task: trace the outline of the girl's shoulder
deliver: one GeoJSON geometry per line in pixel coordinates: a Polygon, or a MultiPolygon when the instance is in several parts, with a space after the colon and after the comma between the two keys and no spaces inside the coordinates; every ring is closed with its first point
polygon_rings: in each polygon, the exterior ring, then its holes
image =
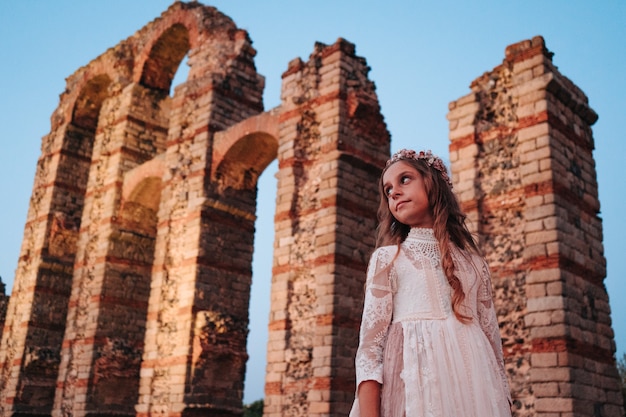
{"type": "Polygon", "coordinates": [[[450,247],[452,248],[452,254],[457,256],[461,256],[467,259],[472,261],[481,263],[483,259],[482,255],[471,249],[463,249],[459,247],[455,244],[451,243],[450,247]]]}
{"type": "Polygon", "coordinates": [[[375,249],[370,258],[370,265],[378,265],[378,267],[385,267],[391,263],[395,258],[399,248],[397,245],[390,245],[386,246],[382,246],[375,249]]]}
{"type": "Polygon", "coordinates": [[[473,266],[475,270],[480,272],[482,276],[483,274],[489,274],[489,267],[487,261],[484,256],[474,251],[470,250],[464,250],[459,248],[455,245],[453,245],[453,250],[452,252],[456,262],[465,262],[473,266]]]}
{"type": "Polygon", "coordinates": [[[399,248],[397,245],[386,245],[388,246],[383,246],[376,248],[372,254],[372,257],[376,256],[379,257],[383,257],[391,255],[392,257],[395,256],[399,248]]]}

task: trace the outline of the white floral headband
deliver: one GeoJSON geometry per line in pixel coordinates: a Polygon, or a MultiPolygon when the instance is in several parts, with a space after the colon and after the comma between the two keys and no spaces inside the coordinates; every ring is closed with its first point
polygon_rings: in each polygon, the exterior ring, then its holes
{"type": "Polygon", "coordinates": [[[410,159],[417,160],[423,160],[429,166],[434,168],[440,172],[442,177],[452,189],[452,182],[448,174],[447,169],[442,159],[435,155],[430,150],[415,152],[417,151],[406,149],[401,149],[392,155],[392,156],[386,163],[386,167],[387,167],[396,162],[402,160],[410,159]]]}

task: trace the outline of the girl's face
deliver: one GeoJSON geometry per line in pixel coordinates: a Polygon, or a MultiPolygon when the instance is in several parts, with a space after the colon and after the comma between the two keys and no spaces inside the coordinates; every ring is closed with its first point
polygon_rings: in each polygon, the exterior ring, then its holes
{"type": "Polygon", "coordinates": [[[389,210],[396,220],[411,227],[425,227],[429,228],[433,226],[433,220],[431,210],[428,201],[428,196],[422,176],[414,167],[403,161],[398,161],[389,167],[383,175],[383,189],[388,201],[389,210]]]}

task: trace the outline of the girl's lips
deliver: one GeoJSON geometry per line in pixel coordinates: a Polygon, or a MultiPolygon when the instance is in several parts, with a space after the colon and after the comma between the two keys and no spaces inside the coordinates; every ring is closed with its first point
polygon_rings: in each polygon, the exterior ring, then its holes
{"type": "Polygon", "coordinates": [[[396,206],[396,211],[399,210],[400,206],[408,202],[409,201],[401,201],[397,203],[396,206]]]}

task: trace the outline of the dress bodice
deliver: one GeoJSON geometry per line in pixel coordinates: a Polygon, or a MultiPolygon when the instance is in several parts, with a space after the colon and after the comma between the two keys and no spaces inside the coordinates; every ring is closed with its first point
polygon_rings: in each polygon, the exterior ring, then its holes
{"type": "Polygon", "coordinates": [[[450,287],[441,267],[441,258],[438,244],[432,229],[422,228],[412,228],[401,247],[400,253],[394,263],[392,274],[394,293],[393,322],[421,319],[444,319],[453,314],[450,299],[450,287]]]}

